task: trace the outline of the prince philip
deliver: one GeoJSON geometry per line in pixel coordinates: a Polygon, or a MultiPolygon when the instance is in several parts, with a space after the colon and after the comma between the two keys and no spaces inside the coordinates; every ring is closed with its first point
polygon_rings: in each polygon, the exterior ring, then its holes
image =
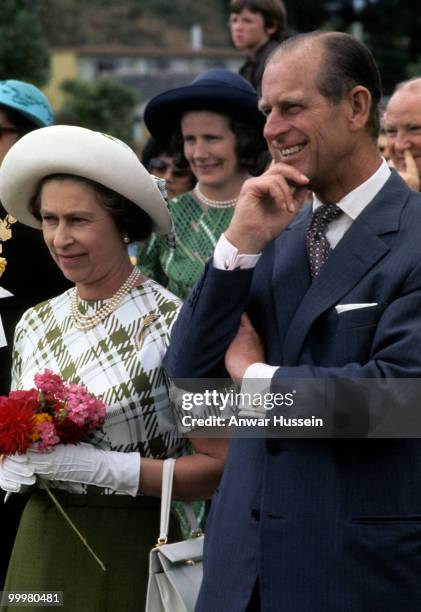
{"type": "MultiPolygon", "coordinates": [[[[260,107],[266,118],[264,133],[275,162],[265,174],[245,182],[229,228],[221,238],[201,280],[192,291],[176,323],[166,361],[167,372],[174,378],[222,376],[227,372],[235,380],[270,379],[273,387],[286,379],[360,379],[417,378],[421,375],[421,200],[381,158],[376,143],[381,85],[377,67],[366,46],[344,33],[313,33],[287,39],[269,59],[263,77],[260,107]],[[312,206],[302,206],[309,189],[314,193],[312,206]]],[[[206,534],[203,583],[197,606],[197,612],[238,612],[261,610],[265,612],[415,612],[421,609],[421,444],[417,439],[361,440],[235,439],[231,444],[221,485],[212,503],[206,534]]]]}

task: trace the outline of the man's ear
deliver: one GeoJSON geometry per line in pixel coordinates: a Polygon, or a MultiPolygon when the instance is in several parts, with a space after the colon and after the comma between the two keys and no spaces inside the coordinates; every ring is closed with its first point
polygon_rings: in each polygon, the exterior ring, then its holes
{"type": "Polygon", "coordinates": [[[351,131],[357,131],[365,127],[369,117],[372,101],[371,95],[368,89],[360,85],[357,85],[350,90],[347,95],[349,106],[349,122],[351,131]]]}

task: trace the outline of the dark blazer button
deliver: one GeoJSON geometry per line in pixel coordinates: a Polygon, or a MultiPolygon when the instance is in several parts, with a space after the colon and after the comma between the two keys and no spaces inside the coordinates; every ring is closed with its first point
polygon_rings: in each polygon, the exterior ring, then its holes
{"type": "Polygon", "coordinates": [[[260,511],[256,509],[252,509],[251,511],[251,515],[254,520],[259,521],[260,519],[260,511]]]}

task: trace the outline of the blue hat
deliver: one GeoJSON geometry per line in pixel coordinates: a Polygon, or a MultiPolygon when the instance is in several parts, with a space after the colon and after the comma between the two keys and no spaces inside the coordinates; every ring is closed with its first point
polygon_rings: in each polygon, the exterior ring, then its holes
{"type": "Polygon", "coordinates": [[[38,88],[31,84],[22,81],[14,80],[0,81],[0,104],[10,108],[20,113],[35,124],[36,127],[45,127],[51,125],[53,121],[53,114],[51,106],[47,98],[38,88]]]}
{"type": "Polygon", "coordinates": [[[144,116],[144,121],[148,129],[154,138],[163,144],[167,143],[172,133],[179,123],[182,114],[190,110],[207,110],[226,114],[262,130],[264,123],[264,117],[258,109],[258,97],[257,93],[248,81],[241,76],[226,69],[211,69],[195,78],[191,85],[172,89],[162,93],[150,100],[145,109],[144,116]]]}

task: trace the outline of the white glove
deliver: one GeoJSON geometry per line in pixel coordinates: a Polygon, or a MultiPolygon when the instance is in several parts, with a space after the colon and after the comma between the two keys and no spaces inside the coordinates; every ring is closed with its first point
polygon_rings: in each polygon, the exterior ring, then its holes
{"type": "Polygon", "coordinates": [[[27,452],[28,459],[34,471],[41,479],[65,481],[76,483],[90,484],[115,490],[135,497],[138,493],[140,469],[140,455],[136,452],[128,453],[112,451],[104,451],[96,448],[90,444],[81,443],[77,445],[70,444],[66,445],[60,444],[54,447],[51,452],[42,452],[31,450],[27,452]]]}
{"type": "Polygon", "coordinates": [[[15,455],[4,457],[0,464],[0,487],[5,491],[12,493],[24,492],[28,486],[35,484],[36,480],[36,476],[34,474],[34,468],[30,464],[26,455],[21,455],[15,454],[15,455]]]}

